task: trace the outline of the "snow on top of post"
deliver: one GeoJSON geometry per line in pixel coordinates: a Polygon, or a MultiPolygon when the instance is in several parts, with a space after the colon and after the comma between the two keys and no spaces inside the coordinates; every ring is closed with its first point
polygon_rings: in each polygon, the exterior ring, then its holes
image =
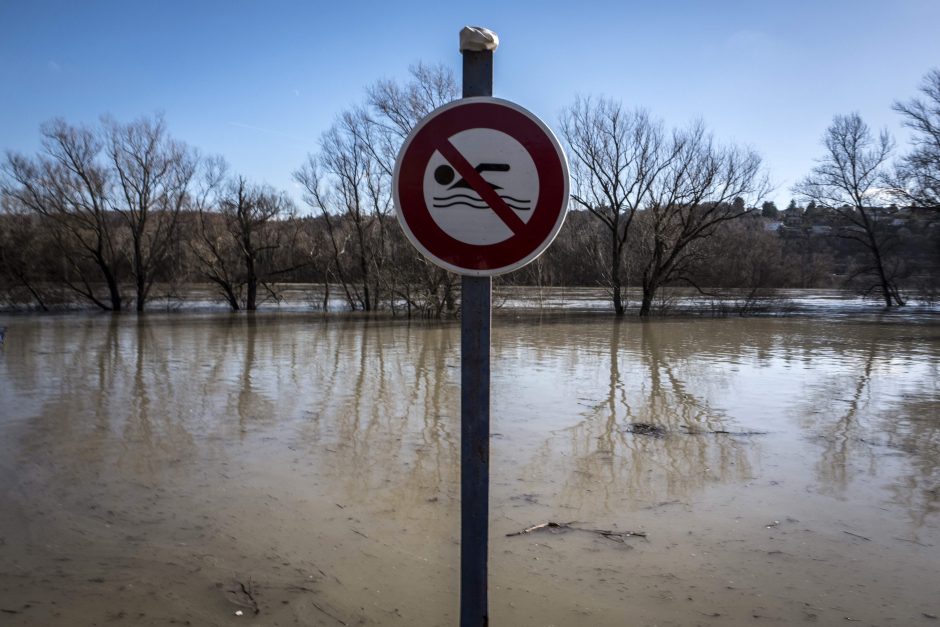
{"type": "Polygon", "coordinates": [[[496,33],[486,28],[474,26],[466,26],[460,30],[460,52],[472,51],[476,52],[481,51],[495,51],[499,44],[499,39],[496,33]]]}

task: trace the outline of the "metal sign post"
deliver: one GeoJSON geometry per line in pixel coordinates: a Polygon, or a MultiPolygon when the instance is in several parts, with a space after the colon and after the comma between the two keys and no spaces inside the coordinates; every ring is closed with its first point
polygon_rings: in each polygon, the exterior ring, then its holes
{"type": "Polygon", "coordinates": [[[480,627],[488,624],[487,583],[490,405],[491,277],[466,276],[462,276],[461,338],[461,615],[461,627],[480,627]]]}
{"type": "Polygon", "coordinates": [[[521,268],[544,252],[561,228],[566,215],[569,189],[567,159],[552,131],[535,115],[514,103],[492,97],[493,53],[499,42],[495,34],[485,29],[467,26],[460,33],[460,48],[463,58],[463,98],[435,109],[416,125],[402,144],[395,166],[392,185],[398,220],[407,238],[425,257],[442,268],[462,274],[461,345],[461,552],[460,627],[485,627],[488,623],[487,588],[490,402],[491,276],[521,268]]]}
{"type": "MultiPolygon", "coordinates": [[[[491,276],[463,276],[461,300],[461,542],[460,627],[478,627],[488,625],[488,529],[490,401],[491,276]]],[[[480,96],[492,96],[493,80],[493,52],[495,45],[490,49],[470,49],[461,36],[461,50],[463,61],[462,96],[466,98],[480,96]]]]}

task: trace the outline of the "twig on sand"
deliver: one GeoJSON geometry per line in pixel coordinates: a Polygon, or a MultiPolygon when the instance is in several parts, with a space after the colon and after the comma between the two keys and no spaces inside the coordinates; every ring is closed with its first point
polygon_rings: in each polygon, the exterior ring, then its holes
{"type": "MultiPolygon", "coordinates": [[[[349,624],[328,611],[314,601],[309,600],[310,604],[322,613],[336,621],[340,624],[346,626],[349,624]]],[[[301,585],[288,585],[285,589],[295,591],[315,593],[315,590],[301,585]]]]}
{"type": "Polygon", "coordinates": [[[613,541],[623,543],[627,537],[638,537],[647,538],[646,532],[636,531],[622,531],[595,529],[579,527],[573,526],[574,522],[568,523],[561,523],[549,521],[528,527],[521,531],[506,534],[506,537],[510,537],[522,535],[544,530],[548,530],[552,533],[566,532],[571,530],[588,532],[597,534],[613,541]]]}
{"type": "Polygon", "coordinates": [[[923,547],[930,547],[934,545],[932,545],[923,543],[916,540],[905,538],[898,537],[894,537],[895,540],[911,543],[923,547]]]}
{"type": "Polygon", "coordinates": [[[567,529],[570,528],[570,523],[543,522],[526,528],[521,531],[506,534],[507,537],[511,537],[526,534],[544,529],[555,528],[563,528],[567,529]]]}
{"type": "Polygon", "coordinates": [[[871,539],[867,537],[848,531],[844,530],[842,532],[851,536],[859,538],[867,541],[871,541],[871,539]]]}
{"type": "Polygon", "coordinates": [[[338,622],[340,624],[344,626],[349,625],[346,622],[334,615],[329,612],[315,602],[311,601],[309,602],[318,610],[327,616],[338,622]]]}

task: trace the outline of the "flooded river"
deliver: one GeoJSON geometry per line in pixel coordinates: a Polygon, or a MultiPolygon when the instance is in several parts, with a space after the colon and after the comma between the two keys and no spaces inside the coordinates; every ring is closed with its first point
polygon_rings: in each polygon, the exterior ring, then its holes
{"type": "MultiPolygon", "coordinates": [[[[253,317],[180,313],[111,317],[95,315],[6,316],[0,324],[10,326],[0,359],[0,625],[453,625],[457,623],[459,567],[459,331],[455,325],[270,313],[253,317]]],[[[490,616],[492,625],[871,625],[938,624],[940,599],[940,317],[680,319],[618,322],[605,315],[515,317],[506,313],[494,323],[491,482],[490,616]],[[546,522],[571,524],[510,535],[546,522]]]]}

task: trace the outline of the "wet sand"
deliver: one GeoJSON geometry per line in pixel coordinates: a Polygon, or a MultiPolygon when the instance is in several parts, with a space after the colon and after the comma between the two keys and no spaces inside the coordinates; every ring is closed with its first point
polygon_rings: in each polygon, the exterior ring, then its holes
{"type": "MultiPolygon", "coordinates": [[[[239,316],[180,314],[113,318],[75,315],[3,318],[10,328],[0,361],[0,625],[444,625],[457,623],[459,510],[459,334],[453,325],[330,319],[304,315],[239,316]]],[[[931,319],[741,319],[622,322],[595,317],[497,318],[494,329],[490,613],[493,625],[568,625],[935,624],[940,611],[940,324],[931,319]],[[646,538],[557,529],[507,536],[548,520],[587,529],[646,533],[646,538]]]]}

